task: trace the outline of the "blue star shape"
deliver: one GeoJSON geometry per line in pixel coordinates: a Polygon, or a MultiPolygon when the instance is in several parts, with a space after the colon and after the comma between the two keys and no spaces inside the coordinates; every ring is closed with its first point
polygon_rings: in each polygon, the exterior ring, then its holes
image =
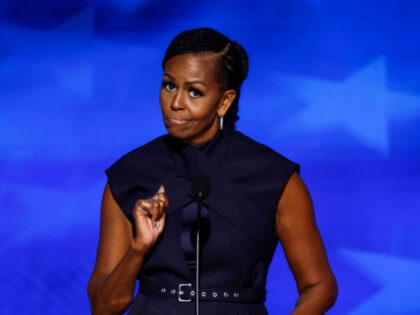
{"type": "Polygon", "coordinates": [[[284,134],[290,135],[294,132],[300,134],[322,132],[333,132],[337,130],[343,130],[349,134],[361,143],[385,156],[389,153],[388,123],[392,120],[408,120],[420,115],[420,96],[389,91],[386,87],[386,58],[380,57],[343,82],[333,82],[290,75],[278,74],[277,77],[282,84],[287,86],[288,90],[299,98],[305,105],[304,109],[280,123],[273,129],[272,136],[278,137],[284,134]]]}
{"type": "MultiPolygon", "coordinates": [[[[0,70],[0,76],[9,79],[8,88],[11,84],[27,86],[27,93],[21,93],[17,100],[30,96],[35,100],[39,99],[38,95],[30,95],[41,88],[44,90],[52,87],[52,77],[61,88],[67,91],[66,97],[76,96],[81,97],[85,100],[89,100],[92,89],[93,70],[90,64],[72,53],[71,46],[82,47],[86,50],[93,47],[93,28],[94,15],[93,9],[89,8],[71,18],[52,31],[43,31],[21,28],[8,25],[0,27],[0,33],[5,31],[4,43],[10,47],[16,53],[1,63],[0,70]]],[[[9,103],[15,89],[0,89],[0,105],[9,103]]],[[[26,103],[24,99],[21,103],[26,103]]]]}
{"type": "Polygon", "coordinates": [[[371,252],[348,249],[342,249],[339,254],[350,264],[366,275],[369,278],[381,285],[382,289],[377,293],[348,313],[350,315],[362,315],[366,314],[370,315],[381,314],[402,314],[410,312],[411,315],[420,311],[420,300],[418,292],[418,286],[420,282],[420,261],[385,255],[371,252]]]}
{"type": "MultiPolygon", "coordinates": [[[[93,31],[94,11],[89,8],[71,18],[52,31],[31,30],[10,26],[0,26],[0,33],[5,32],[6,36],[3,42],[10,47],[14,54],[0,64],[0,134],[6,134],[10,136],[0,138],[0,157],[9,160],[22,160],[41,155],[44,158],[79,158],[86,154],[86,148],[96,147],[109,148],[110,154],[114,149],[107,141],[107,136],[103,135],[104,129],[117,139],[116,133],[127,134],[125,128],[111,130],[103,127],[114,123],[116,119],[130,126],[138,126],[139,118],[152,112],[152,106],[138,106],[139,92],[133,91],[138,81],[143,85],[155,83],[152,79],[145,83],[144,74],[151,72],[151,61],[158,53],[155,47],[109,42],[94,37],[93,31]],[[127,60],[133,60],[129,69],[127,60]],[[123,103],[124,110],[120,111],[123,103]],[[114,72],[107,71],[107,67],[114,72]]],[[[158,104],[153,113],[154,117],[142,125],[157,134],[163,129],[158,104]]],[[[137,134],[132,133],[132,137],[120,136],[128,147],[132,147],[140,142],[137,134]]],[[[143,104],[157,104],[157,95],[153,94],[153,100],[142,98],[143,104]]],[[[91,154],[98,152],[98,157],[105,154],[103,150],[91,150],[91,154]]],[[[160,75],[160,66],[153,70],[160,75]]],[[[160,84],[156,84],[157,91],[160,84]]]]}

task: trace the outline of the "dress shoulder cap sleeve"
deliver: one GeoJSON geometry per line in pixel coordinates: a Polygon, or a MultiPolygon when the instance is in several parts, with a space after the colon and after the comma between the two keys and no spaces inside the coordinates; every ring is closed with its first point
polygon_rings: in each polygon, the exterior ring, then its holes
{"type": "Polygon", "coordinates": [[[168,159],[169,158],[161,137],[159,137],[125,154],[109,167],[105,170],[108,180],[108,184],[113,195],[117,203],[123,211],[130,221],[132,221],[132,211],[137,200],[150,197],[158,188],[156,185],[170,165],[168,159]]]}
{"type": "MultiPolygon", "coordinates": [[[[276,210],[277,203],[280,199],[288,180],[294,172],[300,174],[300,165],[269,147],[250,138],[239,131],[235,131],[234,135],[234,139],[228,155],[232,158],[232,163],[229,163],[229,171],[234,177],[236,182],[243,185],[244,190],[252,191],[261,190],[260,196],[264,195],[269,196],[272,201],[272,205],[276,210]]],[[[260,203],[256,199],[255,203],[260,203]]]]}

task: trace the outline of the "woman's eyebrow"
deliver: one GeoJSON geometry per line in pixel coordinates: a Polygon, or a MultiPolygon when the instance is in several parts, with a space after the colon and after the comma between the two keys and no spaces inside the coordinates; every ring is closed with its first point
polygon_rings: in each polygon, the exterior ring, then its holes
{"type": "Polygon", "coordinates": [[[166,76],[170,78],[170,79],[175,81],[175,78],[169,74],[168,73],[164,73],[164,76],[166,76]]]}
{"type": "MultiPolygon", "coordinates": [[[[203,82],[199,80],[191,80],[193,81],[188,81],[187,84],[191,85],[196,84],[200,84],[207,87],[207,85],[203,82]]],[[[166,76],[173,81],[177,81],[176,80],[173,76],[168,73],[164,73],[164,76],[166,76]]]]}
{"type": "Polygon", "coordinates": [[[191,85],[194,84],[200,84],[206,86],[207,86],[204,82],[197,80],[192,80],[194,81],[190,81],[187,83],[191,85]]]}

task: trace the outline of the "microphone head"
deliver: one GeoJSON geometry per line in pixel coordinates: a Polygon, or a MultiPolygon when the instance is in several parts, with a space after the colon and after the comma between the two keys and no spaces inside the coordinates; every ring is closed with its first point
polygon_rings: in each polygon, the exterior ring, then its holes
{"type": "Polygon", "coordinates": [[[210,179],[206,174],[202,173],[196,175],[192,178],[191,189],[194,198],[204,200],[208,195],[210,191],[211,187],[211,183],[210,179]]]}

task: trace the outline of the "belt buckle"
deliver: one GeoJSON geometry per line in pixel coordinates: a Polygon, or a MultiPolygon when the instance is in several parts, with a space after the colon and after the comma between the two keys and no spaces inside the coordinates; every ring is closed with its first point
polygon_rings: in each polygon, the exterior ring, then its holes
{"type": "Polygon", "coordinates": [[[183,283],[178,285],[178,301],[181,302],[190,302],[193,300],[189,299],[184,299],[180,296],[185,293],[184,292],[182,289],[184,287],[191,287],[191,283],[183,283]]]}

